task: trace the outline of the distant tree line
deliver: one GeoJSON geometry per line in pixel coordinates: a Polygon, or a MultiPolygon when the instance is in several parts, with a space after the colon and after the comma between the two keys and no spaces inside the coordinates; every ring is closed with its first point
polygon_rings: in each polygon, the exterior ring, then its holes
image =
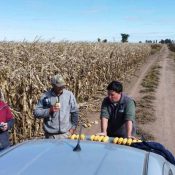
{"type": "Polygon", "coordinates": [[[146,40],[145,43],[155,43],[168,44],[174,44],[175,42],[175,40],[167,39],[162,39],[158,42],[157,40],[146,40]]]}
{"type": "MultiPolygon", "coordinates": [[[[130,35],[125,33],[121,33],[121,39],[122,37],[121,42],[123,43],[128,42],[128,39],[130,35]]],[[[96,40],[99,42],[107,43],[107,39],[103,39],[103,40],[99,38],[96,40]]]]}
{"type": "MultiPolygon", "coordinates": [[[[160,41],[156,40],[146,40],[145,43],[158,44],[156,43],[167,44],[175,44],[175,40],[167,39],[161,39],[160,41]]],[[[128,39],[130,35],[125,33],[121,33],[121,42],[123,43],[128,42],[128,39]]],[[[97,41],[99,42],[106,43],[109,41],[106,39],[102,39],[98,38],[97,41]]],[[[139,43],[142,43],[142,41],[139,41],[139,43]]]]}
{"type": "Polygon", "coordinates": [[[165,44],[171,44],[175,43],[174,41],[170,39],[167,39],[163,40],[163,39],[158,43],[165,44]]]}
{"type": "Polygon", "coordinates": [[[158,41],[156,40],[146,40],[145,43],[158,43],[158,41]]]}
{"type": "Polygon", "coordinates": [[[107,43],[107,39],[103,39],[103,40],[99,38],[96,40],[99,42],[107,43]]]}

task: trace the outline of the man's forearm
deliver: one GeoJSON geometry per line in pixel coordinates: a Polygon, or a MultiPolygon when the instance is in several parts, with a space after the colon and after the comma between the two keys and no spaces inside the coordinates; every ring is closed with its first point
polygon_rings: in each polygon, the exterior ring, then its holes
{"type": "Polygon", "coordinates": [[[104,132],[106,135],[107,133],[108,119],[103,117],[101,119],[101,132],[104,132]]]}
{"type": "Polygon", "coordinates": [[[127,137],[131,137],[132,135],[132,131],[133,125],[132,121],[128,121],[130,120],[126,121],[125,125],[126,129],[127,137]]]}

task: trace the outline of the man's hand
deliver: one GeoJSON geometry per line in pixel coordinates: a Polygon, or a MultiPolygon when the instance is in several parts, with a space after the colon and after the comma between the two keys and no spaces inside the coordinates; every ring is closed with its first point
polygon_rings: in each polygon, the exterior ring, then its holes
{"type": "Polygon", "coordinates": [[[69,132],[71,135],[75,133],[76,129],[70,129],[69,132]]]}
{"type": "Polygon", "coordinates": [[[51,106],[50,111],[50,113],[57,112],[60,110],[60,107],[58,106],[53,105],[55,106],[51,106]]]}
{"type": "Polygon", "coordinates": [[[133,136],[129,136],[126,138],[129,138],[137,140],[139,139],[133,136]]]}
{"type": "Polygon", "coordinates": [[[2,127],[1,128],[2,131],[6,131],[8,128],[8,124],[3,122],[1,122],[2,127]]]}
{"type": "Polygon", "coordinates": [[[101,133],[97,133],[96,135],[103,136],[107,136],[107,133],[105,132],[99,132],[101,133]]]}

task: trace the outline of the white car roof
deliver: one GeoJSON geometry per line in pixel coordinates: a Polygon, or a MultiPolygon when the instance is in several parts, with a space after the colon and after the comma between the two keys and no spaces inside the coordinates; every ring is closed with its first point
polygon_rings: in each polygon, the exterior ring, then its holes
{"type": "Polygon", "coordinates": [[[112,144],[113,143],[103,143],[87,141],[80,141],[81,151],[79,152],[74,152],[73,149],[76,145],[78,141],[65,139],[61,140],[43,139],[38,140],[33,140],[24,142],[8,149],[0,153],[0,175],[15,175],[19,174],[24,175],[33,175],[37,174],[42,175],[68,175],[72,174],[79,175],[139,175],[150,174],[159,175],[159,173],[154,173],[162,170],[163,164],[166,160],[164,158],[158,155],[134,148],[128,146],[112,144]],[[149,161],[151,161],[151,166],[149,165],[149,161]],[[152,171],[153,168],[156,171],[152,171]]]}

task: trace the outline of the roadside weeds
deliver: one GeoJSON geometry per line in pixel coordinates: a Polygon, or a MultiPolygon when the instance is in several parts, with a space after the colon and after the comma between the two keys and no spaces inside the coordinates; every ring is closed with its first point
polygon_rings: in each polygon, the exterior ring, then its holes
{"type": "Polygon", "coordinates": [[[147,140],[154,140],[154,136],[150,133],[145,132],[141,127],[140,125],[142,125],[146,124],[150,122],[154,122],[156,120],[155,115],[154,103],[155,97],[155,92],[157,88],[159,83],[159,79],[161,66],[160,67],[158,63],[156,65],[152,66],[151,70],[150,70],[141,83],[142,89],[140,90],[141,98],[138,102],[137,100],[136,120],[138,124],[137,134],[140,138],[142,136],[147,140]]]}

